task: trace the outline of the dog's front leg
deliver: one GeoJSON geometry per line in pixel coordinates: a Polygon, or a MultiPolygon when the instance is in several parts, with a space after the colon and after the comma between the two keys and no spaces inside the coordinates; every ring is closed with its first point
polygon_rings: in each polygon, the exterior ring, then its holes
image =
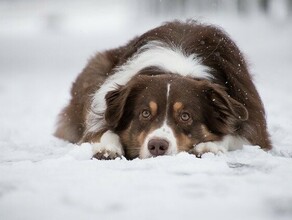
{"type": "Polygon", "coordinates": [[[92,144],[93,148],[93,158],[99,159],[102,160],[110,160],[114,159],[118,157],[122,157],[124,155],[124,151],[118,135],[109,130],[106,131],[95,135],[90,135],[81,141],[84,142],[88,142],[92,144]]]}
{"type": "Polygon", "coordinates": [[[244,145],[250,145],[250,143],[244,138],[239,136],[227,135],[223,137],[222,140],[218,141],[203,142],[196,145],[194,147],[189,153],[195,154],[196,156],[201,157],[202,154],[210,152],[215,154],[224,153],[228,151],[233,150],[241,149],[243,146],[244,145]]]}
{"type": "Polygon", "coordinates": [[[189,153],[194,154],[198,157],[201,157],[204,153],[208,153],[208,152],[216,154],[220,153],[218,152],[224,153],[228,150],[226,146],[222,146],[221,143],[215,142],[202,142],[204,143],[199,143],[199,144],[194,146],[194,148],[189,151],[189,153]]]}

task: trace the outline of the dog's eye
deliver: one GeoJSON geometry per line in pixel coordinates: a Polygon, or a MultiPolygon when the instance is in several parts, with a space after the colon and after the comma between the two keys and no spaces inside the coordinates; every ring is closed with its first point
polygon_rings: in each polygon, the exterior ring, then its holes
{"type": "Polygon", "coordinates": [[[190,118],[190,114],[189,113],[183,112],[180,117],[181,117],[181,120],[185,122],[187,122],[190,118]]]}
{"type": "Polygon", "coordinates": [[[149,110],[143,110],[141,114],[143,118],[147,119],[148,118],[152,115],[151,114],[149,110]]]}

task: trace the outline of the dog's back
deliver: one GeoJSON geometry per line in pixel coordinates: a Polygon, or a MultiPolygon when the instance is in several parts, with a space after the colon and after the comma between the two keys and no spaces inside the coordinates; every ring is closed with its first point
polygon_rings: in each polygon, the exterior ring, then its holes
{"type": "MultiPolygon", "coordinates": [[[[151,59],[151,48],[160,47],[170,48],[175,51],[176,50],[184,56],[189,57],[195,54],[198,58],[202,66],[207,68],[210,82],[219,86],[234,100],[244,106],[248,113],[248,117],[244,123],[239,123],[234,134],[240,137],[244,137],[251,144],[260,146],[263,148],[270,149],[271,145],[267,131],[266,125],[264,108],[258,93],[253,83],[244,58],[240,51],[232,40],[221,29],[211,26],[199,24],[193,21],[183,23],[177,22],[171,22],[147,32],[131,41],[123,47],[99,53],[92,58],[74,83],[71,92],[72,99],[69,104],[60,114],[56,136],[74,143],[81,143],[86,141],[93,142],[98,142],[103,133],[109,129],[106,123],[99,126],[100,121],[104,121],[104,112],[100,112],[99,104],[94,102],[101,87],[106,89],[105,82],[110,83],[107,80],[112,80],[111,84],[127,83],[126,79],[124,83],[119,79],[114,81],[116,75],[121,74],[121,77],[132,79],[132,75],[126,76],[132,70],[134,75],[138,74],[139,70],[157,65],[164,65],[163,68],[168,71],[178,71],[177,74],[182,74],[186,66],[178,67],[181,63],[162,61],[154,61],[164,58],[161,56],[155,58],[155,53],[151,59]],[[140,57],[147,49],[150,55],[148,59],[153,61],[139,61],[140,57]]],[[[202,68],[197,71],[205,71],[202,68]]],[[[214,122],[209,122],[215,126],[214,122]]],[[[189,74],[187,77],[193,76],[189,74]]]]}

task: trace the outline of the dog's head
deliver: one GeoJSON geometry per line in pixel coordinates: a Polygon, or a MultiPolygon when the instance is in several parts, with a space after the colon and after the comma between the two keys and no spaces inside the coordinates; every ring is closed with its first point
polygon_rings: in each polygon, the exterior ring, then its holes
{"type": "Polygon", "coordinates": [[[245,107],[227,94],[223,87],[209,82],[205,80],[199,80],[173,75],[164,74],[151,76],[147,75],[139,75],[129,81],[125,86],[121,86],[115,90],[110,92],[106,96],[107,108],[105,114],[105,119],[109,128],[119,135],[125,151],[126,157],[130,159],[138,157],[145,158],[161,155],[171,155],[183,151],[188,151],[192,149],[194,145],[203,142],[220,140],[226,134],[230,133],[238,128],[241,122],[248,119],[248,113],[245,107]]]}

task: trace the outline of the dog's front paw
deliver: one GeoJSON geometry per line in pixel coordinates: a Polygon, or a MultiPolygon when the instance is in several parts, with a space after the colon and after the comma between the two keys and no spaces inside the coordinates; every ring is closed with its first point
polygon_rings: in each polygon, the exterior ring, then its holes
{"type": "Polygon", "coordinates": [[[95,158],[101,160],[111,160],[115,159],[119,157],[121,158],[122,156],[122,152],[121,152],[115,147],[110,147],[103,146],[99,143],[93,145],[93,158],[95,158]]]}
{"type": "Polygon", "coordinates": [[[108,147],[110,146],[106,146],[101,143],[96,143],[94,144],[93,145],[93,158],[95,158],[101,160],[112,160],[119,157],[121,158],[123,154],[120,147],[114,146],[108,147]]]}
{"type": "Polygon", "coordinates": [[[95,158],[101,160],[111,160],[120,157],[122,157],[124,154],[123,148],[119,140],[119,136],[110,131],[108,131],[104,133],[101,138],[100,143],[93,143],[93,158],[95,158]]]}
{"type": "Polygon", "coordinates": [[[206,153],[210,152],[216,154],[221,153],[219,152],[223,153],[227,152],[227,149],[225,147],[221,146],[214,142],[203,142],[205,143],[201,143],[194,146],[195,147],[188,152],[197,156],[197,157],[201,157],[204,153],[206,153]]]}

